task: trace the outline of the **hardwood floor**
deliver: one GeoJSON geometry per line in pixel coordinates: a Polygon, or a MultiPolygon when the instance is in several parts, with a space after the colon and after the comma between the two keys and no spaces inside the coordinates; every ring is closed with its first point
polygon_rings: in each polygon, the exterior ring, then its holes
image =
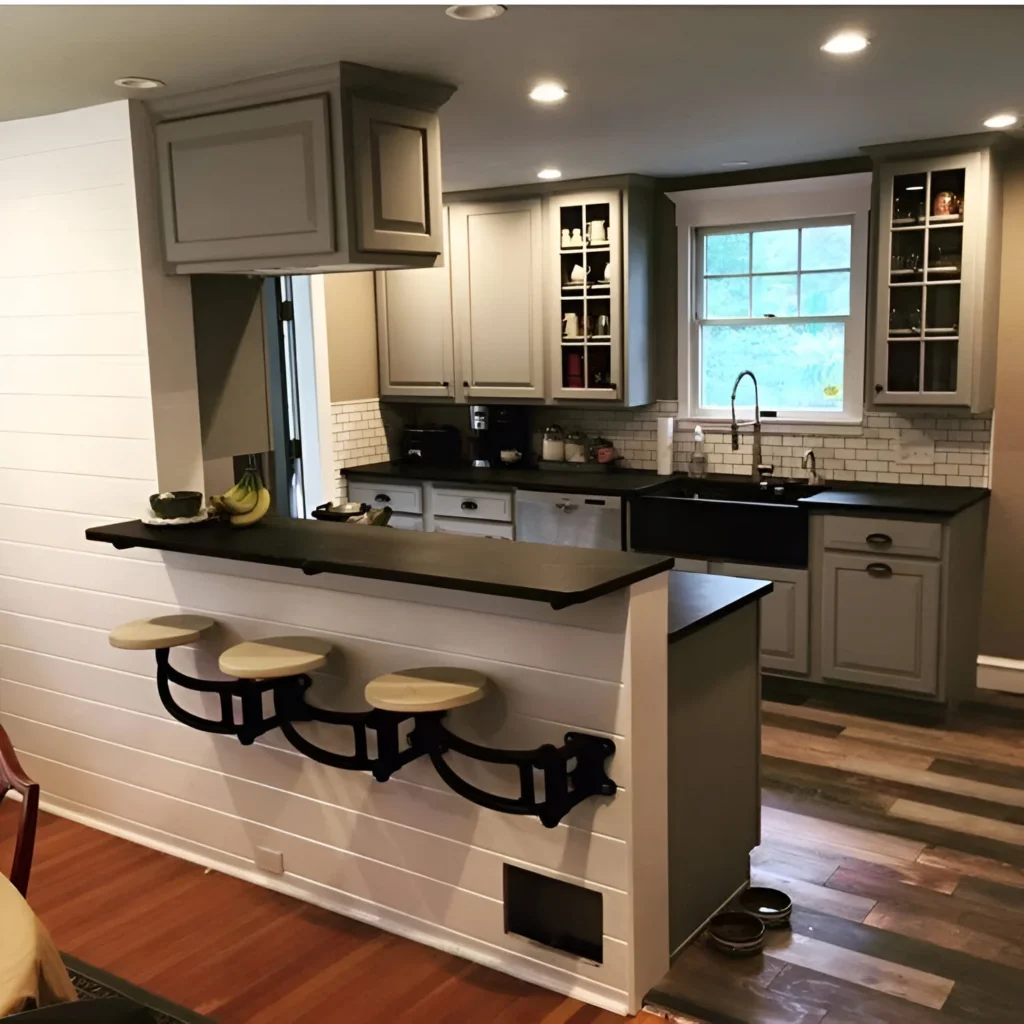
{"type": "MultiPolygon", "coordinates": [[[[711,1024],[1019,1024],[1024,1015],[1024,699],[995,709],[971,708],[943,727],[865,718],[809,703],[764,705],[763,843],[753,855],[753,882],[787,890],[795,904],[791,930],[771,933],[763,957],[732,961],[696,942],[682,953],[652,998],[653,1008],[711,1024]]],[[[269,891],[45,814],[41,819],[29,899],[63,950],[226,1024],[456,1022],[466,1024],[612,1024],[624,1019],[269,891]]],[[[11,856],[14,807],[0,808],[0,864],[11,856]]]]}
{"type": "MultiPolygon", "coordinates": [[[[225,1024],[410,1024],[621,1024],[626,1019],[299,901],[44,813],[41,817],[28,900],[62,950],[225,1024]]],[[[7,802],[0,806],[0,863],[6,868],[12,853],[18,805],[7,802]]]]}
{"type": "Polygon", "coordinates": [[[763,843],[753,855],[752,882],[786,890],[795,902],[791,930],[770,933],[764,955],[748,961],[728,960],[698,942],[683,951],[650,1001],[708,1024],[950,1024],[959,1020],[999,1024],[1024,1021],[1024,709],[1024,700],[1004,699],[999,707],[971,706],[942,728],[865,718],[813,703],[763,705],[763,843]]]}

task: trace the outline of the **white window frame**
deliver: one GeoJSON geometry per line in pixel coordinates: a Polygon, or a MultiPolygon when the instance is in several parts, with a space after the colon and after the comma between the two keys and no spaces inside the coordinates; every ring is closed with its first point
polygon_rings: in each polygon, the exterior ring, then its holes
{"type": "MultiPolygon", "coordinates": [[[[862,423],[864,405],[869,224],[871,200],[871,173],[862,173],[827,177],[683,191],[667,194],[675,204],[678,239],[678,389],[680,418],[683,423],[701,423],[707,426],[728,425],[729,411],[699,407],[699,325],[697,321],[697,271],[700,265],[697,243],[698,230],[735,227],[747,230],[818,219],[852,216],[851,257],[851,306],[847,328],[843,386],[844,406],[842,412],[809,411],[805,413],[789,412],[764,423],[765,432],[793,432],[792,424],[831,428],[840,433],[851,432],[862,423]]],[[[753,404],[737,408],[737,414],[749,419],[753,404]]],[[[752,389],[742,388],[741,398],[752,400],[752,389]]]]}

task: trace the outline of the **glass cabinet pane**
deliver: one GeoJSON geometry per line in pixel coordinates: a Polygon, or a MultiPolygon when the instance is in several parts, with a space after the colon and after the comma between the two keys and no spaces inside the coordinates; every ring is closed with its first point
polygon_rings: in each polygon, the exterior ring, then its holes
{"type": "Polygon", "coordinates": [[[928,279],[937,281],[958,280],[961,275],[963,244],[963,225],[957,225],[931,227],[928,232],[928,257],[926,266],[928,279]]]}
{"type": "Polygon", "coordinates": [[[891,340],[888,344],[888,363],[887,390],[891,392],[918,392],[920,388],[920,355],[921,343],[917,341],[904,342],[891,340]]]}
{"type": "Polygon", "coordinates": [[[926,172],[895,176],[893,184],[892,226],[916,225],[925,222],[928,176],[926,172]]]}
{"type": "Polygon", "coordinates": [[[890,287],[889,335],[893,337],[904,336],[919,336],[921,332],[923,298],[924,288],[916,286],[890,287]]]}
{"type": "Polygon", "coordinates": [[[960,304],[960,284],[929,284],[927,289],[925,331],[926,335],[958,335],[960,304]]]}
{"type": "Polygon", "coordinates": [[[927,392],[955,392],[957,383],[958,341],[954,340],[929,340],[924,343],[924,377],[923,390],[927,392]]]}
{"type": "Polygon", "coordinates": [[[929,223],[953,223],[962,221],[964,216],[966,171],[963,167],[954,169],[931,172],[929,195],[929,223]]]}

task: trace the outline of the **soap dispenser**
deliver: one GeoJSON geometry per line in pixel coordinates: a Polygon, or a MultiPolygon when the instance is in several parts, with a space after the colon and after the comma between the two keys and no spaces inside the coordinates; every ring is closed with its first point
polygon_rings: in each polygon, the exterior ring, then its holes
{"type": "Polygon", "coordinates": [[[702,478],[707,474],[708,460],[706,449],[704,432],[702,426],[698,424],[694,429],[694,448],[690,463],[690,476],[696,478],[702,478]]]}

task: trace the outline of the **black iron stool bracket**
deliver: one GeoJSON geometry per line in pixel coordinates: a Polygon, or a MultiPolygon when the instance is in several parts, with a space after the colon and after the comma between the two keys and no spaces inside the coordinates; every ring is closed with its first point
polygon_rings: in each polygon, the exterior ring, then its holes
{"type": "Polygon", "coordinates": [[[480,806],[503,813],[537,816],[545,827],[554,828],[577,804],[594,795],[614,796],[617,786],[605,771],[605,762],[615,751],[615,744],[607,738],[574,732],[566,733],[562,747],[547,744],[528,750],[487,748],[453,734],[444,723],[445,712],[401,713],[373,709],[357,712],[332,711],[309,704],[305,698],[313,680],[304,674],[268,680],[200,680],[176,670],[169,664],[169,648],[156,649],[158,694],[166,710],[177,722],[208,733],[236,736],[244,746],[277,727],[297,751],[315,761],[344,770],[368,771],[381,783],[410,762],[426,755],[445,784],[460,796],[480,806]],[[486,763],[518,767],[521,796],[515,798],[493,794],[462,779],[443,758],[449,750],[486,763]],[[344,755],[321,747],[302,735],[294,726],[303,722],[319,722],[352,728],[355,753],[344,755]],[[218,694],[222,718],[213,721],[183,709],[172,698],[170,683],[198,692],[218,694]],[[414,725],[403,750],[400,740],[400,726],[412,718],[414,725]],[[264,717],[262,696],[269,691],[273,694],[274,714],[264,717]],[[533,771],[542,772],[545,799],[537,800],[533,771]],[[367,729],[375,730],[377,757],[369,756],[367,729]],[[232,698],[238,697],[241,705],[241,723],[235,723],[232,698]]]}
{"type": "Polygon", "coordinates": [[[291,677],[288,682],[299,681],[299,686],[276,687],[274,691],[275,717],[283,733],[294,748],[313,760],[340,769],[371,772],[377,781],[384,782],[398,769],[422,754],[410,748],[400,751],[399,726],[411,716],[392,714],[374,709],[358,712],[333,711],[311,705],[304,699],[312,681],[308,676],[291,677]],[[300,734],[295,727],[295,722],[319,722],[353,728],[355,754],[342,754],[322,748],[300,734]],[[377,758],[370,757],[368,751],[367,730],[372,728],[376,734],[377,758]]]}
{"type": "Polygon", "coordinates": [[[453,734],[443,722],[444,712],[415,715],[415,728],[409,739],[413,749],[428,756],[441,779],[457,794],[483,807],[504,813],[537,816],[545,827],[553,828],[577,805],[591,796],[615,794],[617,786],[605,771],[605,762],[616,750],[611,739],[574,732],[566,733],[561,748],[548,743],[530,750],[514,750],[483,747],[453,734]],[[443,758],[449,750],[486,763],[514,765],[519,769],[520,797],[514,798],[494,794],[463,780],[443,758]],[[534,770],[542,772],[544,787],[544,800],[535,799],[534,770]]]}

